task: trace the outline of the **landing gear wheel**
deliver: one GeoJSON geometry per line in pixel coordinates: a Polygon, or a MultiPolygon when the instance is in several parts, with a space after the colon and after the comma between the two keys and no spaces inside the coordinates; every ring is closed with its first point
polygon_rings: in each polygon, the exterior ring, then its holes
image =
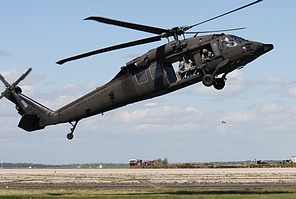
{"type": "Polygon", "coordinates": [[[220,90],[222,90],[225,86],[225,80],[222,78],[217,78],[213,85],[215,89],[220,90]]]}
{"type": "Polygon", "coordinates": [[[213,75],[207,74],[202,77],[202,82],[205,86],[209,87],[213,85],[215,81],[215,77],[213,75]]]}
{"type": "Polygon", "coordinates": [[[67,134],[67,139],[72,140],[73,138],[74,137],[72,132],[67,134]]]}
{"type": "Polygon", "coordinates": [[[70,133],[67,134],[67,138],[70,140],[72,140],[74,136],[75,135],[73,135],[75,130],[78,123],[78,121],[76,121],[73,123],[74,122],[69,122],[72,127],[71,129],[70,127],[70,133]]]}

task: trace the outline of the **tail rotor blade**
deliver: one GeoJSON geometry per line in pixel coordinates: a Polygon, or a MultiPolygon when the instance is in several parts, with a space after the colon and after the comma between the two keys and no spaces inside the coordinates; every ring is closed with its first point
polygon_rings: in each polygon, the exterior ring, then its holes
{"type": "Polygon", "coordinates": [[[4,77],[0,74],[0,79],[3,83],[5,85],[6,89],[5,91],[1,93],[0,98],[1,100],[3,98],[8,88],[10,88],[11,85],[6,81],[4,77]]]}
{"type": "Polygon", "coordinates": [[[26,71],[25,72],[25,73],[18,78],[12,85],[13,86],[15,86],[19,84],[21,80],[22,81],[32,70],[32,68],[30,68],[26,71]]]}
{"type": "Polygon", "coordinates": [[[1,99],[7,95],[8,94],[13,94],[17,92],[18,94],[20,89],[21,91],[21,89],[17,87],[17,83],[18,85],[22,80],[26,78],[26,77],[32,70],[32,68],[30,68],[26,70],[25,73],[20,76],[14,83],[10,85],[0,73],[0,79],[6,87],[6,89],[1,93],[0,98],[1,99]],[[18,91],[15,90],[17,89],[18,91]]]}
{"type": "Polygon", "coordinates": [[[6,87],[9,87],[10,85],[0,73],[0,79],[6,87]]]}

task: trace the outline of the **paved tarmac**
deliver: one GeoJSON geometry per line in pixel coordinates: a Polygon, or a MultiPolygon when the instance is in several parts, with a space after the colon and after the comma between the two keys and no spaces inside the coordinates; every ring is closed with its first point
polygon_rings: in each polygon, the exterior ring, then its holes
{"type": "Polygon", "coordinates": [[[165,188],[188,189],[232,189],[258,189],[271,188],[275,189],[288,188],[296,188],[296,168],[248,168],[246,169],[0,169],[0,189],[127,189],[131,190],[144,189],[161,189],[165,188]]]}

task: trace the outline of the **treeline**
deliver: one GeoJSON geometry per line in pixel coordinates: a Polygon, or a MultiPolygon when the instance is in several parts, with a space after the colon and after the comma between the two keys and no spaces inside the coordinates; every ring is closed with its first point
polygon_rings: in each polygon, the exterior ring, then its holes
{"type": "Polygon", "coordinates": [[[71,169],[78,168],[128,168],[129,166],[128,164],[120,163],[97,163],[79,164],[65,164],[55,165],[49,164],[23,163],[1,163],[1,164],[0,168],[7,169],[26,168],[49,168],[71,169]]]}
{"type": "MultiPolygon", "coordinates": [[[[251,161],[243,162],[222,162],[200,163],[168,163],[168,158],[160,159],[161,158],[154,160],[154,166],[146,167],[132,167],[135,168],[192,168],[275,168],[296,167],[296,163],[288,162],[283,162],[273,161],[263,162],[259,164],[251,161]]],[[[48,168],[65,169],[75,169],[79,168],[83,169],[87,169],[91,168],[95,169],[104,168],[130,168],[129,164],[123,163],[99,163],[77,164],[63,164],[59,165],[47,164],[25,163],[1,163],[0,168],[4,169],[31,168],[37,168],[44,169],[48,168]]]]}

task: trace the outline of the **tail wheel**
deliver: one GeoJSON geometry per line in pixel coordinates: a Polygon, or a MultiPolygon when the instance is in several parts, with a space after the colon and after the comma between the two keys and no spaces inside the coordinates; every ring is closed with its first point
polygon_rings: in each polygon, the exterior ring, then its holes
{"type": "Polygon", "coordinates": [[[78,123],[79,120],[73,122],[69,122],[72,127],[71,129],[70,127],[70,133],[67,134],[67,136],[68,140],[72,140],[74,136],[74,132],[78,123]]]}
{"type": "Polygon", "coordinates": [[[208,87],[212,86],[215,82],[215,77],[213,75],[207,74],[203,76],[202,81],[203,84],[208,87]]]}
{"type": "Polygon", "coordinates": [[[72,140],[74,136],[73,133],[74,132],[71,132],[67,134],[67,139],[72,140]]]}

